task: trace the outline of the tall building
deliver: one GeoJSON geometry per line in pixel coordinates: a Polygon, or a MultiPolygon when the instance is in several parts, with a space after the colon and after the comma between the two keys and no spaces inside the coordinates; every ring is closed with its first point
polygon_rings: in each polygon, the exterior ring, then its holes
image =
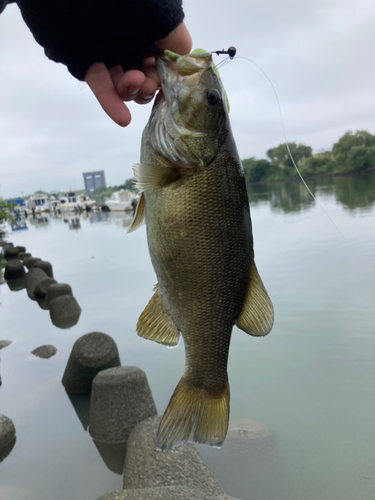
{"type": "Polygon", "coordinates": [[[83,173],[84,181],[85,185],[85,189],[87,193],[92,193],[92,192],[95,188],[102,187],[106,187],[106,184],[104,170],[100,171],[98,171],[83,173]]]}

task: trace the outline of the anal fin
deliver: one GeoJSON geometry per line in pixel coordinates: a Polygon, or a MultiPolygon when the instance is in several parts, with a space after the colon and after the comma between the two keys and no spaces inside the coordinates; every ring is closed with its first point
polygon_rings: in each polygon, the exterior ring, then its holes
{"type": "Polygon", "coordinates": [[[241,312],[236,322],[236,325],[245,332],[253,336],[264,336],[268,334],[272,328],[274,319],[274,313],[273,306],[261,279],[259,275],[254,261],[252,261],[251,268],[250,279],[246,296],[241,312]]]}
{"type": "Polygon", "coordinates": [[[164,308],[158,287],[158,285],[154,287],[155,292],[144,310],[140,316],[136,328],[137,334],[146,339],[171,347],[177,345],[180,337],[180,333],[169,315],[164,308]]]}

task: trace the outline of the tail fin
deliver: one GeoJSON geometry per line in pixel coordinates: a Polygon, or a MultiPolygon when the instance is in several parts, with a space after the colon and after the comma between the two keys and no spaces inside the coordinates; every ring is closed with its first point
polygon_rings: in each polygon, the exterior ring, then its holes
{"type": "Polygon", "coordinates": [[[221,446],[227,434],[229,415],[229,401],[230,397],[229,384],[227,383],[223,391],[218,395],[209,393],[207,390],[197,387],[188,382],[182,377],[174,392],[167,408],[160,423],[156,440],[156,448],[163,451],[175,448],[188,442],[193,442],[207,444],[213,446],[221,446]]]}

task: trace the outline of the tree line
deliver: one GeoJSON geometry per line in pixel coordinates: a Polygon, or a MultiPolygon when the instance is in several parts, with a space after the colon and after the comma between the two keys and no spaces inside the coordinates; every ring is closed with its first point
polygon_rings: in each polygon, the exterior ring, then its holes
{"type": "MultiPolygon", "coordinates": [[[[361,173],[375,169],[375,135],[363,130],[359,130],[354,133],[350,131],[346,132],[333,146],[331,151],[327,151],[320,153],[312,154],[312,148],[303,144],[288,143],[290,151],[301,174],[305,178],[329,174],[361,173]]],[[[242,161],[247,182],[280,181],[298,176],[297,172],[290,157],[286,144],[284,143],[276,147],[269,149],[266,153],[268,159],[257,159],[253,157],[242,161]]]]}

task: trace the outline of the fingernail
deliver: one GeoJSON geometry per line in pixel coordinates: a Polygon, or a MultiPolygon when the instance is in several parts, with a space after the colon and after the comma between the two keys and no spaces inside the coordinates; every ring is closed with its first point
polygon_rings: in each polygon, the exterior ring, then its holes
{"type": "Polygon", "coordinates": [[[129,96],[133,97],[137,95],[140,89],[141,88],[136,88],[134,91],[134,89],[128,92],[129,96]]]}
{"type": "Polygon", "coordinates": [[[154,94],[150,95],[146,95],[148,96],[143,95],[142,98],[142,99],[148,101],[146,100],[151,100],[154,96],[154,94]]]}

